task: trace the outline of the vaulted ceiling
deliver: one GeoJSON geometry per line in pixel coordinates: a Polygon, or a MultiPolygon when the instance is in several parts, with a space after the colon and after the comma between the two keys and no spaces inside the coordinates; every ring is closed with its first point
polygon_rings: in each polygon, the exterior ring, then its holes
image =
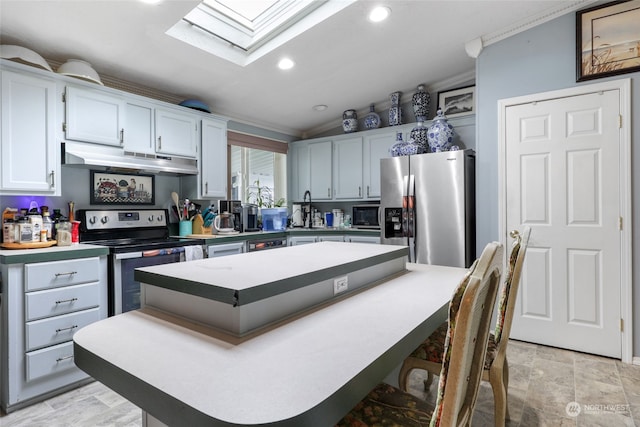
{"type": "Polygon", "coordinates": [[[467,51],[476,54],[480,49],[517,32],[588,5],[593,0],[507,0],[503,1],[363,0],[352,2],[338,12],[247,65],[238,65],[171,37],[165,33],[199,4],[198,0],[168,0],[152,5],[133,0],[66,0],[56,1],[0,0],[0,43],[24,46],[37,52],[55,65],[74,57],[88,61],[100,75],[169,93],[177,99],[197,98],[208,104],[213,112],[256,126],[296,136],[307,137],[340,125],[343,110],[352,108],[365,115],[371,102],[381,110],[388,107],[390,92],[402,91],[407,100],[419,84],[425,84],[431,92],[457,87],[460,83],[474,79],[475,60],[467,51]],[[387,21],[375,24],[366,19],[368,11],[377,4],[386,4],[392,11],[387,21]],[[277,68],[277,62],[286,55],[296,63],[293,69],[283,71],[277,68]],[[316,111],[312,107],[319,104],[328,105],[325,111],[316,111]]]}

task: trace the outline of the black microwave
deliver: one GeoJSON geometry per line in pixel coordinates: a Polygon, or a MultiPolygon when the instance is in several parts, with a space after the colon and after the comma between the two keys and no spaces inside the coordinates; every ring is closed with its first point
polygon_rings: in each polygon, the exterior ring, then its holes
{"type": "Polygon", "coordinates": [[[352,208],[352,227],[363,229],[380,229],[379,216],[379,210],[380,206],[377,204],[367,204],[363,205],[354,205],[352,208]]]}

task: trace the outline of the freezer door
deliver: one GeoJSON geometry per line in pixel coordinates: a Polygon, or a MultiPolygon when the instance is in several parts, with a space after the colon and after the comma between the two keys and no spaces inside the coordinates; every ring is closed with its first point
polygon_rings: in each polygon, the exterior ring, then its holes
{"type": "Polygon", "coordinates": [[[448,152],[433,153],[411,156],[411,173],[415,178],[415,210],[414,214],[415,228],[415,250],[416,262],[421,263],[461,267],[467,267],[467,231],[466,218],[465,151],[461,150],[448,152]]]}
{"type": "Polygon", "coordinates": [[[408,239],[406,219],[407,219],[406,211],[403,207],[407,202],[407,182],[409,174],[409,157],[394,157],[381,159],[381,199],[379,212],[381,228],[381,244],[408,245],[408,239]]]}

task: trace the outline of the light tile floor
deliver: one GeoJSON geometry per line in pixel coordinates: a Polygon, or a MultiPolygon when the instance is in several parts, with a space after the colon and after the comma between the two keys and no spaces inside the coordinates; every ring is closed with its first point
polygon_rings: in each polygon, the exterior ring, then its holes
{"type": "MultiPolygon", "coordinates": [[[[511,427],[564,426],[586,427],[597,426],[609,427],[626,426],[640,426],[640,366],[623,364],[615,360],[511,340],[508,349],[508,359],[510,363],[510,378],[508,402],[510,417],[507,425],[511,427]],[[580,410],[577,416],[570,416],[566,409],[570,402],[577,402],[580,410]]],[[[0,415],[0,427],[132,427],[141,425],[141,410],[97,381],[82,387],[7,415],[0,415]]],[[[493,425],[493,398],[490,386],[483,382],[479,393],[472,425],[481,427],[493,425]]],[[[414,371],[410,380],[411,391],[418,396],[435,401],[436,379],[427,393],[423,391],[424,372],[414,371]]]]}

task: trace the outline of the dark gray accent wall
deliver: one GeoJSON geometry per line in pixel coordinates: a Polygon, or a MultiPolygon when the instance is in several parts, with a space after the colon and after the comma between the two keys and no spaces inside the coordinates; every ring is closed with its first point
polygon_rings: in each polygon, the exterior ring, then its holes
{"type": "MultiPolygon", "coordinates": [[[[576,84],[575,55],[575,14],[571,13],[486,47],[479,56],[476,63],[477,107],[477,190],[477,245],[480,250],[490,241],[499,239],[498,222],[498,100],[513,97],[579,86],[605,80],[599,79],[576,84]]],[[[633,287],[633,356],[640,356],[640,279],[638,275],[640,264],[640,181],[640,132],[631,130],[633,208],[633,264],[634,268],[633,287]]],[[[640,124],[640,73],[629,73],[605,79],[632,78],[631,112],[632,124],[640,124]]]]}

